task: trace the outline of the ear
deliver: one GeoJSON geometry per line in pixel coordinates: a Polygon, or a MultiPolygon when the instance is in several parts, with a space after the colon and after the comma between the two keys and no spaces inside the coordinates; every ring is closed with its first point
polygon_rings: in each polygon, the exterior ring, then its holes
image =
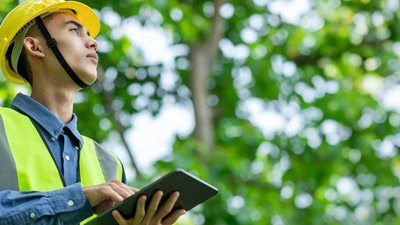
{"type": "Polygon", "coordinates": [[[26,37],[24,40],[24,46],[26,51],[28,55],[33,55],[31,56],[43,58],[45,55],[43,51],[42,52],[42,47],[38,39],[31,37],[26,37]]]}

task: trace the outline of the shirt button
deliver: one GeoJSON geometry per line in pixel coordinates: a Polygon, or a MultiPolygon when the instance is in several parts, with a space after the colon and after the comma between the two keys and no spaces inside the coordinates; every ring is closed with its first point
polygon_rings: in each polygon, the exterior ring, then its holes
{"type": "Polygon", "coordinates": [[[79,150],[79,147],[77,146],[74,147],[76,148],[74,149],[79,150]]]}
{"type": "Polygon", "coordinates": [[[70,160],[70,156],[68,155],[66,155],[65,158],[68,162],[70,160]]]}
{"type": "Polygon", "coordinates": [[[37,217],[36,216],[36,214],[32,212],[31,214],[30,212],[30,217],[33,218],[37,217]]]}
{"type": "Polygon", "coordinates": [[[51,137],[51,140],[54,141],[56,140],[55,137],[51,137]]]}
{"type": "Polygon", "coordinates": [[[74,201],[73,200],[69,200],[67,203],[69,207],[70,205],[70,207],[74,206],[74,201]]]}

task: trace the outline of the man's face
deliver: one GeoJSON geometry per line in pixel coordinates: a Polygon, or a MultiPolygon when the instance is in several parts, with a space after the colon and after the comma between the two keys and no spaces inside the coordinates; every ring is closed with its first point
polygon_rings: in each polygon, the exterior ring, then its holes
{"type": "MultiPolygon", "coordinates": [[[[47,24],[47,28],[52,36],[57,42],[57,46],[65,59],[74,72],[78,75],[83,82],[87,84],[91,84],[97,79],[97,69],[98,57],[96,53],[97,49],[97,41],[91,38],[87,30],[74,15],[67,13],[53,13],[51,21],[47,24]]],[[[64,75],[65,74],[64,70],[56,58],[51,49],[45,46],[44,51],[46,56],[50,62],[49,64],[58,76],[60,73],[56,71],[62,70],[64,75]]]]}

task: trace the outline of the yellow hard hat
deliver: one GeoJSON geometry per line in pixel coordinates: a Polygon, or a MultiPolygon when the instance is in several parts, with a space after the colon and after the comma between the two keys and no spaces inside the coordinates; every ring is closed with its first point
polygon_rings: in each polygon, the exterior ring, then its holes
{"type": "Polygon", "coordinates": [[[22,28],[33,20],[38,16],[59,11],[71,10],[77,18],[88,30],[92,38],[95,38],[99,32],[100,28],[100,22],[95,12],[89,7],[84,4],[75,1],[53,0],[26,0],[11,11],[5,18],[0,26],[0,65],[2,72],[7,79],[12,82],[18,84],[27,84],[12,68],[9,61],[6,56],[8,49],[13,42],[13,39],[22,28]]]}

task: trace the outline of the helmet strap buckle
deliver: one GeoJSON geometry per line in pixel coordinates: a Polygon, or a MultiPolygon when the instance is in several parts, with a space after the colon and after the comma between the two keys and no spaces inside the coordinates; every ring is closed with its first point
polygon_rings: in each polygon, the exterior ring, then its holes
{"type": "Polygon", "coordinates": [[[56,46],[57,46],[57,41],[53,38],[49,39],[46,41],[48,47],[51,49],[56,46]]]}

